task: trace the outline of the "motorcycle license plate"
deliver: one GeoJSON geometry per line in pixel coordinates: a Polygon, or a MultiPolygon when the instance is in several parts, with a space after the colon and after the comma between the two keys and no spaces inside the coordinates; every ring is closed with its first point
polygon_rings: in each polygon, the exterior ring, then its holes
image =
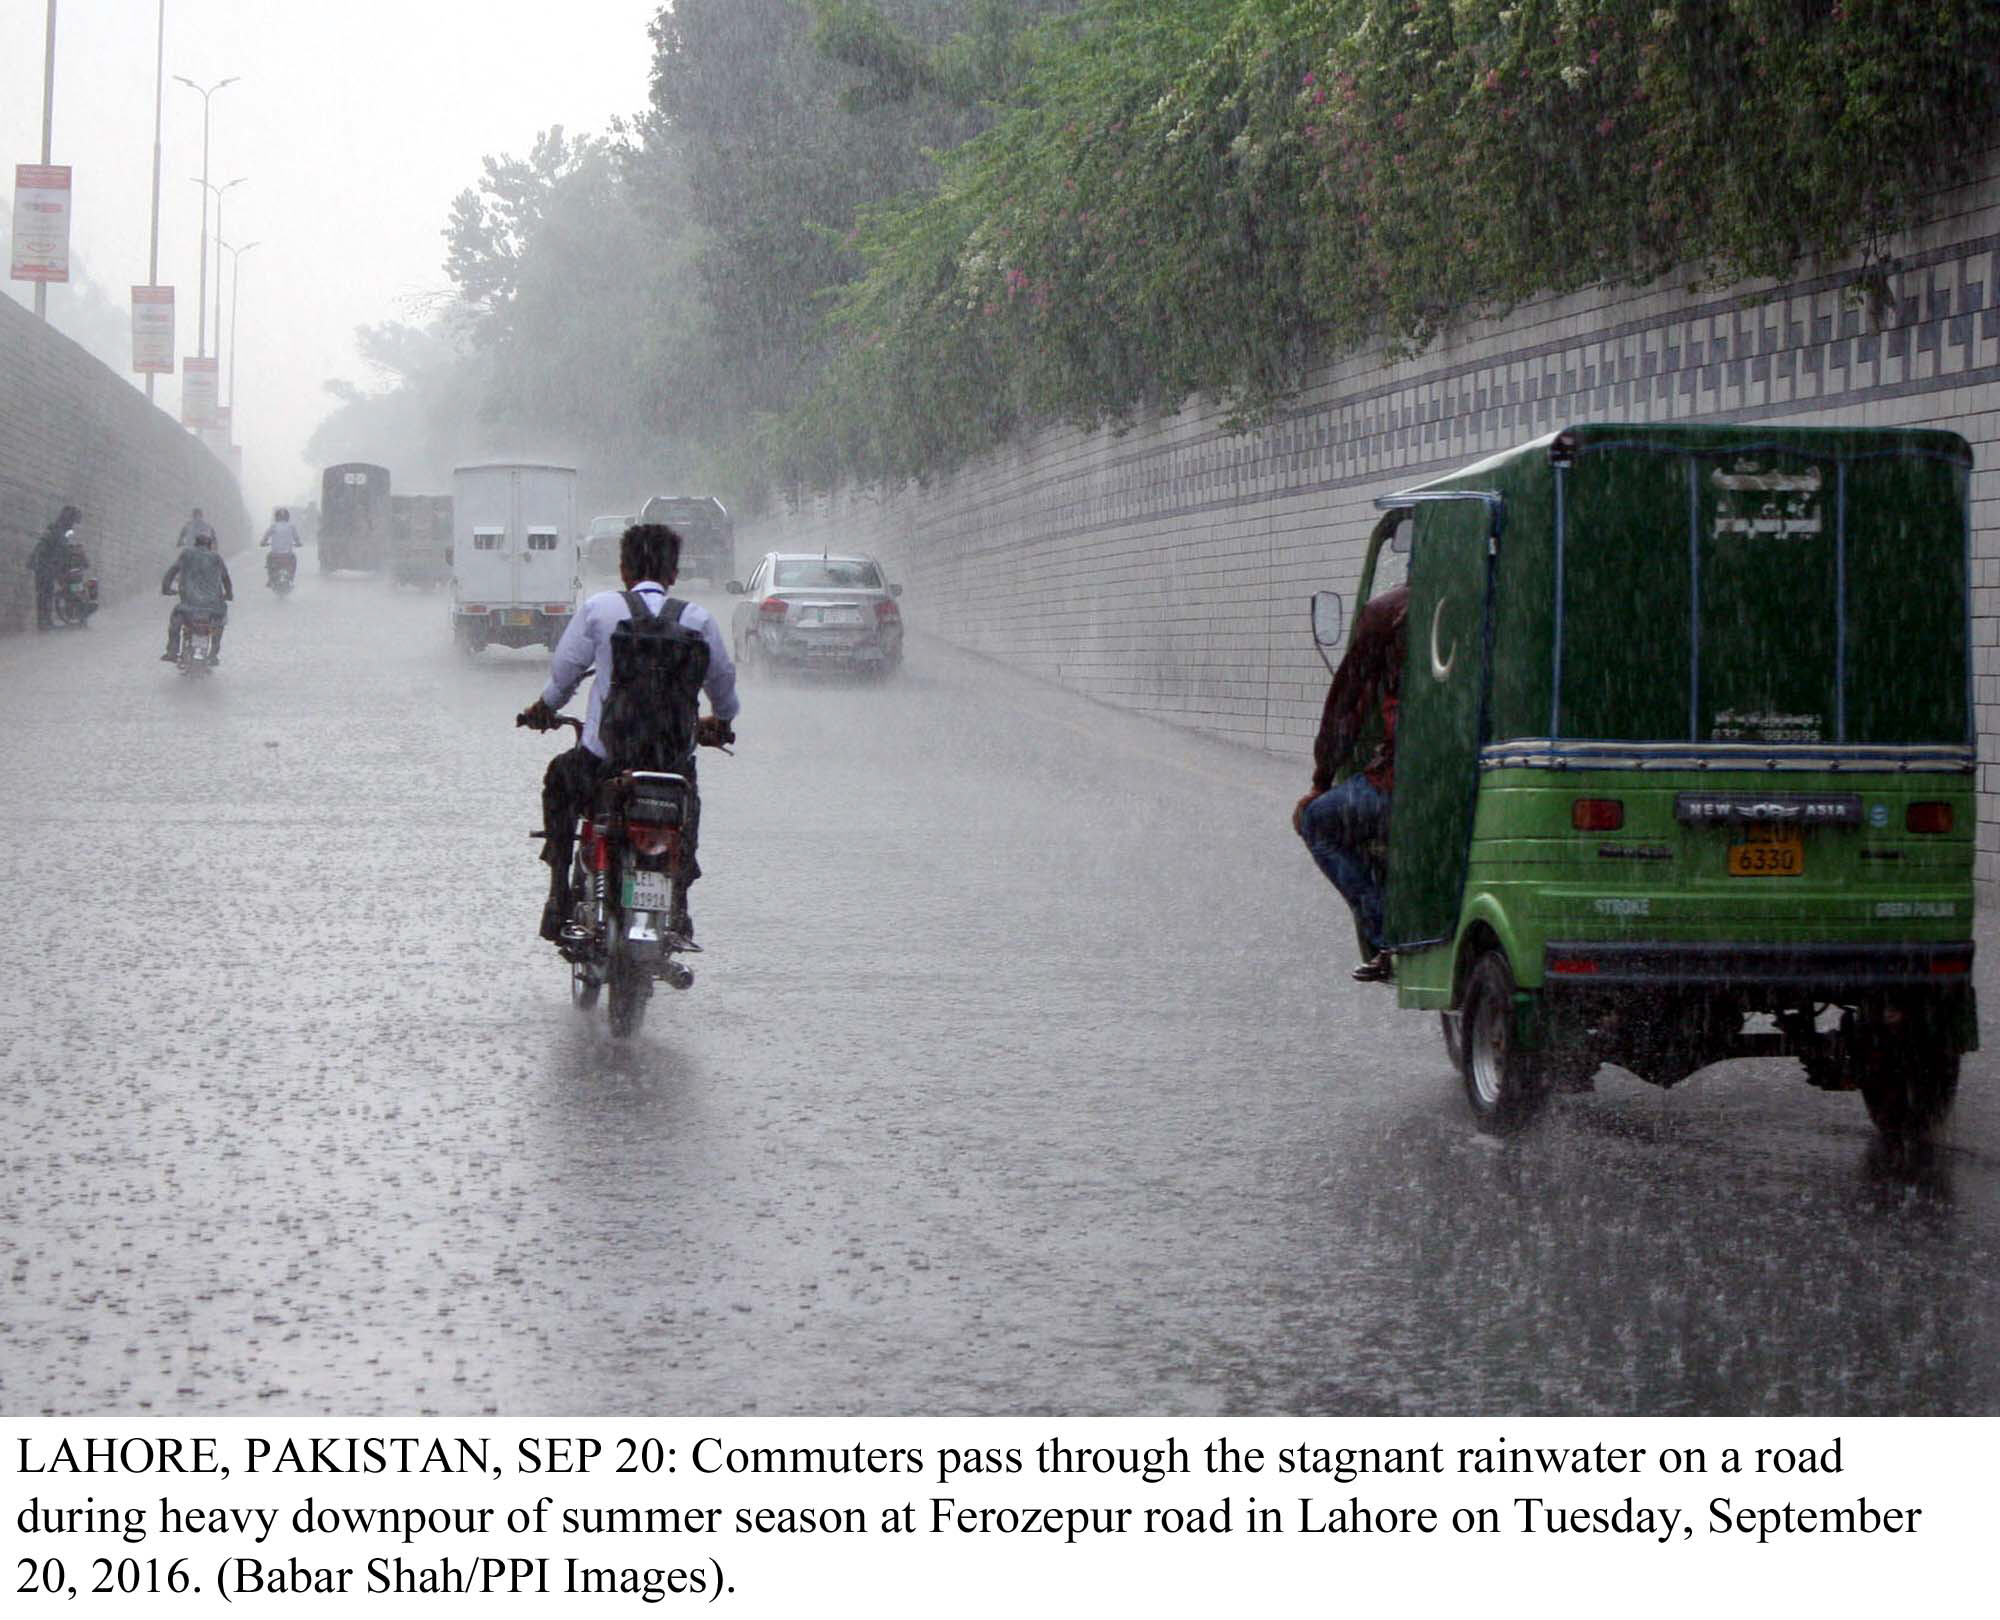
{"type": "Polygon", "coordinates": [[[625,875],[623,882],[622,903],[627,910],[668,910],[671,904],[672,888],[669,874],[647,870],[638,870],[625,875]]]}
{"type": "Polygon", "coordinates": [[[1731,844],[1728,849],[1728,872],[1731,877],[1785,877],[1802,875],[1804,847],[1801,829],[1787,826],[1752,827],[1750,837],[1745,841],[1731,844]]]}

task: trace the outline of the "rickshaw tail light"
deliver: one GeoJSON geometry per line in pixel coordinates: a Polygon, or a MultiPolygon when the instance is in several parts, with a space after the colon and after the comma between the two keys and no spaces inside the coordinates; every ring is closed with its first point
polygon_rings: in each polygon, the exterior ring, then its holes
{"type": "Polygon", "coordinates": [[[1913,833],[1934,834],[1951,832],[1954,821],[1953,807],[1947,802],[1917,802],[1909,805],[1906,811],[1906,829],[1913,833]]]}
{"type": "Polygon", "coordinates": [[[1970,959],[1961,958],[1935,958],[1930,965],[1930,972],[1934,975],[1962,975],[1970,972],[1970,959]]]}
{"type": "Polygon", "coordinates": [[[1609,832],[1621,829],[1624,821],[1624,808],[1622,801],[1613,799],[1577,799],[1572,803],[1572,825],[1575,830],[1590,832],[1609,832]]]}
{"type": "Polygon", "coordinates": [[[1594,974],[1599,970],[1596,959],[1576,957],[1557,957],[1550,960],[1547,965],[1547,971],[1552,974],[1573,975],[1587,975],[1594,974]]]}

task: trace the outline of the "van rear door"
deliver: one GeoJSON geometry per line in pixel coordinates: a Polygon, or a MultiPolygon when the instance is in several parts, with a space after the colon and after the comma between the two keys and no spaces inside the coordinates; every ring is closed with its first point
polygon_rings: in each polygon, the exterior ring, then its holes
{"type": "Polygon", "coordinates": [[[531,604],[549,614],[568,613],[573,606],[575,583],[575,547],[552,525],[526,527],[516,559],[516,600],[531,604]]]}

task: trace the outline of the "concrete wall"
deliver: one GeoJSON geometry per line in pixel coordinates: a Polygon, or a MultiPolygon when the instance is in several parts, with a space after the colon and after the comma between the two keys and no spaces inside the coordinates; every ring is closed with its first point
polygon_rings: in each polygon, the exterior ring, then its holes
{"type": "Polygon", "coordinates": [[[191,508],[199,504],[216,527],[222,551],[231,552],[250,542],[249,523],[236,482],[215,456],[122,378],[10,299],[0,298],[0,631],[32,627],[32,582],[25,562],[36,539],[65,503],[77,505],[84,514],[78,532],[98,575],[103,599],[157,592],[159,579],[173,557],[177,535],[191,508]]]}
{"type": "Polygon", "coordinates": [[[1353,589],[1375,497],[1576,421],[1771,421],[1950,427],[1972,442],[1977,684],[1981,739],[1981,879],[2000,879],[2000,150],[1974,184],[1940,195],[1923,230],[1895,245],[1894,308],[1881,330],[1845,296],[1839,266],[1784,282],[1697,291],[1679,277],[1645,289],[1602,289],[1525,306],[1397,365],[1363,353],[1324,366],[1280,419],[1250,434],[1231,433],[1218,409],[1195,407],[1121,435],[1052,431],[925,488],[842,491],[742,528],[739,556],[782,546],[844,546],[875,552],[906,585],[908,622],[1079,692],[1301,760],[1301,781],[1327,678],[1310,644],[1305,602],[1315,588],[1353,589]]]}

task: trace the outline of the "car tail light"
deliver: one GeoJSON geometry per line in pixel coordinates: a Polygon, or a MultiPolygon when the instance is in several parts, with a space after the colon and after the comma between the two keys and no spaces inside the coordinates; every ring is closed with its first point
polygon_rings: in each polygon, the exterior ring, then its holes
{"type": "Polygon", "coordinates": [[[634,849],[648,855],[677,855],[679,834],[676,828],[638,823],[627,823],[627,839],[634,849]]]}
{"type": "Polygon", "coordinates": [[[783,619],[787,615],[790,604],[786,599],[774,596],[763,599],[759,605],[759,614],[766,619],[783,619]]]}
{"type": "Polygon", "coordinates": [[[899,609],[895,601],[882,597],[875,602],[875,612],[879,623],[886,623],[898,621],[900,617],[899,609]]]}
{"type": "Polygon", "coordinates": [[[1953,806],[1946,802],[1915,802],[1908,806],[1906,812],[1906,827],[1909,832],[1923,834],[1950,833],[1954,823],[1953,806]]]}
{"type": "Polygon", "coordinates": [[[1624,806],[1619,799],[1576,799],[1572,804],[1572,825],[1575,830],[1590,832],[1609,832],[1621,829],[1624,821],[1624,806]]]}

